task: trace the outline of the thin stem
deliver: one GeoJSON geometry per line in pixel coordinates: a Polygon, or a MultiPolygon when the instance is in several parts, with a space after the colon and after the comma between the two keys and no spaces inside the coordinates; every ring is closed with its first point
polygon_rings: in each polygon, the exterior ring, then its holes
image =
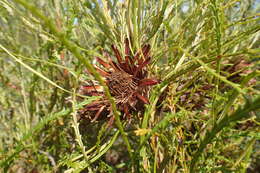
{"type": "MultiPolygon", "coordinates": [[[[210,6],[212,10],[213,14],[214,24],[214,28],[216,40],[217,45],[216,48],[217,55],[216,59],[217,63],[216,70],[216,74],[220,75],[221,63],[222,48],[221,43],[221,39],[222,35],[221,30],[221,23],[219,17],[220,14],[219,13],[220,8],[217,6],[219,6],[217,0],[211,0],[211,6],[210,6]]],[[[217,97],[219,88],[220,80],[217,76],[215,79],[215,91],[212,108],[213,122],[213,126],[216,122],[217,117],[217,110],[216,110],[218,106],[217,105],[217,97]]]]}

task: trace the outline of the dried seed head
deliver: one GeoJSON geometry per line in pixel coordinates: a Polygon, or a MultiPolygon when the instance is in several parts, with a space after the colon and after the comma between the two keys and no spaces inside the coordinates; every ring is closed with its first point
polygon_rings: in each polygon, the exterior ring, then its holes
{"type": "MultiPolygon", "coordinates": [[[[139,108],[143,106],[144,104],[148,104],[149,102],[147,98],[148,94],[148,87],[159,83],[159,81],[155,79],[150,79],[146,77],[148,73],[146,67],[149,62],[150,62],[151,58],[149,53],[150,49],[150,45],[144,45],[142,49],[132,56],[130,54],[129,43],[126,38],[125,46],[125,55],[126,56],[122,57],[118,49],[113,45],[112,46],[117,63],[107,54],[105,54],[107,61],[102,60],[102,58],[97,57],[97,62],[104,68],[96,67],[96,70],[105,78],[107,87],[109,88],[111,95],[115,98],[117,109],[123,113],[125,117],[131,118],[129,113],[134,110],[140,110],[139,108]]],[[[83,110],[79,111],[85,113],[90,112],[94,112],[95,115],[90,118],[95,121],[103,113],[111,112],[111,106],[108,100],[105,96],[103,91],[98,91],[102,87],[95,85],[85,86],[81,88],[83,93],[86,95],[98,95],[103,96],[103,98],[93,103],[86,105],[83,110]]],[[[111,116],[110,120],[113,120],[114,116],[111,116]]],[[[105,116],[108,117],[111,113],[105,116]]]]}

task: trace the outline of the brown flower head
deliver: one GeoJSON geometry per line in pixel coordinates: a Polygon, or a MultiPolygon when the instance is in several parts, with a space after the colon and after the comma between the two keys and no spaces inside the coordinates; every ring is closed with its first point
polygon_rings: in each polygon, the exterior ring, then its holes
{"type": "MultiPolygon", "coordinates": [[[[151,59],[149,52],[150,52],[150,45],[148,44],[144,45],[141,51],[137,52],[135,55],[131,56],[131,53],[128,39],[126,39],[125,44],[125,55],[123,59],[118,49],[112,44],[112,49],[117,60],[117,62],[113,61],[111,57],[105,52],[105,57],[107,58],[107,62],[98,57],[96,58],[97,62],[101,65],[101,67],[95,66],[96,69],[102,77],[104,77],[111,94],[115,99],[116,104],[119,111],[125,115],[123,117],[131,118],[130,113],[142,109],[143,105],[149,103],[147,98],[148,94],[148,86],[154,85],[160,82],[156,79],[151,79],[147,78],[148,74],[146,66],[148,65],[151,59]]],[[[115,116],[111,116],[111,106],[103,91],[101,86],[92,84],[93,85],[85,85],[80,88],[81,94],[91,96],[104,96],[99,100],[87,105],[81,110],[79,112],[81,116],[87,117],[94,121],[101,118],[107,117],[111,117],[112,122],[115,116]]]]}

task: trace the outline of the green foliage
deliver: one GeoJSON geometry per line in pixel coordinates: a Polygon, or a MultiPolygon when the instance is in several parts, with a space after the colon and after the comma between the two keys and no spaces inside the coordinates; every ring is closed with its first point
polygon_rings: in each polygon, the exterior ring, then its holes
{"type": "Polygon", "coordinates": [[[0,143],[0,172],[7,172],[120,172],[252,172],[259,168],[260,159],[260,129],[259,64],[260,8],[258,0],[196,0],[191,1],[183,0],[174,1],[166,0],[131,0],[96,0],[84,1],[68,0],[64,1],[50,0],[27,1],[23,0],[0,0],[0,143]],[[122,118],[111,95],[102,77],[96,71],[94,67],[96,56],[102,57],[103,50],[111,52],[110,45],[115,44],[123,55],[125,38],[129,38],[132,43],[130,49],[134,52],[140,50],[143,44],[151,44],[152,62],[149,68],[149,75],[160,79],[161,83],[151,89],[149,97],[150,103],[143,112],[131,112],[131,122],[122,118]],[[107,121],[92,122],[79,120],[77,113],[83,106],[96,100],[99,97],[89,97],[78,94],[79,87],[88,80],[95,80],[104,87],[106,97],[111,102],[115,124],[110,128],[107,121]],[[86,74],[85,70],[89,71],[93,76],[86,74]],[[83,97],[83,101],[76,98],[83,97]]]}

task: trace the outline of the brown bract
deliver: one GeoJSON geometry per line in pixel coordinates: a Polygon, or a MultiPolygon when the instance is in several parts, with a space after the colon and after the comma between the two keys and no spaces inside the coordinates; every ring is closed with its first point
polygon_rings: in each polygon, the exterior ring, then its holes
{"type": "MultiPolygon", "coordinates": [[[[115,98],[116,105],[118,110],[124,115],[123,117],[131,118],[131,112],[138,111],[142,109],[144,104],[149,104],[148,95],[148,87],[159,83],[158,79],[151,78],[147,78],[148,74],[147,67],[151,60],[150,54],[150,45],[148,44],[144,45],[140,51],[133,55],[131,53],[128,39],[126,39],[125,44],[125,54],[126,55],[122,56],[117,48],[112,44],[112,49],[117,60],[117,62],[112,60],[112,58],[105,52],[106,62],[99,57],[96,58],[97,62],[102,66],[95,66],[96,69],[102,77],[104,77],[106,84],[108,87],[112,96],[115,98]]],[[[106,97],[101,85],[91,85],[85,85],[80,88],[80,93],[89,96],[102,96],[102,99],[96,101],[92,103],[87,105],[79,111],[80,116],[89,118],[93,121],[98,119],[110,117],[110,123],[112,123],[114,119],[112,112],[110,103],[106,97]]]]}

